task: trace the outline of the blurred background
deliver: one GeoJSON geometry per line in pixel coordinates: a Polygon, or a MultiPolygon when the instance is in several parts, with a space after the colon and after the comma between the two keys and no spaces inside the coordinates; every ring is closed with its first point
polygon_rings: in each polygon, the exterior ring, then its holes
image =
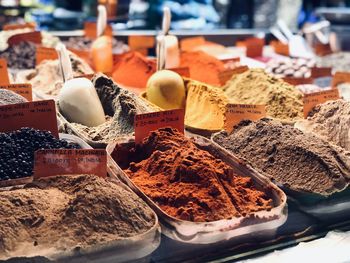
{"type": "Polygon", "coordinates": [[[291,29],[295,30],[302,27],[305,23],[317,21],[321,19],[327,19],[334,25],[346,26],[350,23],[350,0],[345,1],[335,0],[218,0],[190,0],[170,1],[154,0],[148,1],[134,0],[9,0],[0,0],[0,25],[7,23],[26,21],[35,21],[42,30],[70,30],[81,29],[85,20],[96,20],[96,5],[101,4],[106,5],[108,12],[108,19],[115,30],[159,29],[163,5],[170,7],[172,14],[172,30],[207,30],[231,28],[242,29],[266,29],[275,24],[277,19],[283,19],[291,29]]]}

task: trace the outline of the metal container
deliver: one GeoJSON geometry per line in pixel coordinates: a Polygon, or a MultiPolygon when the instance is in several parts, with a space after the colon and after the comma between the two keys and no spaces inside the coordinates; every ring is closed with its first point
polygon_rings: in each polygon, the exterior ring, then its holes
{"type": "Polygon", "coordinates": [[[242,176],[248,176],[252,178],[254,183],[257,188],[267,193],[274,200],[274,207],[269,211],[260,211],[246,217],[240,217],[210,222],[194,222],[181,220],[173,217],[167,214],[154,202],[138,188],[112,158],[112,153],[118,143],[118,149],[122,149],[121,156],[126,156],[129,149],[134,146],[134,140],[130,137],[126,137],[115,142],[111,143],[107,146],[107,152],[109,159],[108,169],[110,174],[119,178],[125,183],[149,204],[159,217],[162,228],[162,233],[175,240],[187,243],[204,244],[214,243],[225,240],[234,239],[238,240],[256,235],[274,235],[277,228],[283,224],[287,218],[287,212],[286,195],[275,185],[252,169],[241,165],[232,155],[216,146],[209,140],[203,137],[197,136],[191,136],[198,147],[205,150],[224,161],[228,165],[233,168],[236,173],[242,176]]]}

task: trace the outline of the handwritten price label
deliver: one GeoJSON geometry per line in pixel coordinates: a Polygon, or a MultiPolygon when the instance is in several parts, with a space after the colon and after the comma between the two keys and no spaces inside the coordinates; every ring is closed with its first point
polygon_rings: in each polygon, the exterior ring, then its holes
{"type": "Polygon", "coordinates": [[[330,100],[336,100],[340,98],[339,95],[338,89],[333,89],[329,90],[318,92],[307,94],[304,95],[304,100],[303,98],[304,105],[303,109],[304,113],[304,118],[307,118],[310,112],[316,105],[324,103],[330,100]]]}
{"type": "Polygon", "coordinates": [[[41,32],[37,31],[33,32],[31,32],[18,34],[11,36],[7,41],[9,45],[16,45],[20,43],[21,42],[26,41],[31,42],[37,44],[41,44],[42,40],[41,32]]]}
{"type": "Polygon", "coordinates": [[[266,106],[264,105],[259,105],[239,104],[227,104],[226,106],[225,117],[225,130],[229,132],[230,132],[234,129],[232,128],[243,120],[248,120],[255,121],[260,119],[266,117],[266,106]]]}
{"type": "Polygon", "coordinates": [[[45,177],[60,175],[85,174],[92,174],[96,175],[100,177],[107,177],[107,158],[106,151],[101,149],[46,149],[36,151],[34,157],[34,179],[45,177]]]}
{"type": "Polygon", "coordinates": [[[24,83],[26,84],[16,84],[2,85],[1,84],[0,89],[5,89],[10,90],[22,96],[28,100],[28,101],[32,101],[32,85],[28,83],[24,83]]]}
{"type": "Polygon", "coordinates": [[[174,110],[162,111],[158,112],[141,114],[136,115],[134,123],[135,129],[135,143],[137,144],[141,143],[144,138],[148,136],[150,132],[159,129],[159,128],[170,127],[177,129],[180,132],[184,133],[184,109],[176,109],[174,110]]]}
{"type": "Polygon", "coordinates": [[[0,58],[0,85],[5,85],[10,84],[8,73],[7,65],[7,61],[4,59],[0,58]]]}
{"type": "Polygon", "coordinates": [[[333,78],[332,83],[332,87],[334,88],[338,87],[336,86],[342,83],[350,83],[350,72],[336,72],[333,78]]]}
{"type": "Polygon", "coordinates": [[[44,60],[54,60],[58,59],[58,55],[56,50],[54,48],[38,47],[37,46],[36,53],[36,63],[37,65],[41,63],[44,60]]]}

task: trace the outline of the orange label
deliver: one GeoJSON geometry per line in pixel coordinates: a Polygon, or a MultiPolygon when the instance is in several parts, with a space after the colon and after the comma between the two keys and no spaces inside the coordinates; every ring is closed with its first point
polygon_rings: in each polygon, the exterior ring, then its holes
{"type": "Polygon", "coordinates": [[[226,83],[227,81],[231,79],[233,75],[238,74],[240,74],[248,70],[249,68],[246,66],[241,66],[233,69],[229,69],[219,72],[218,77],[220,81],[221,85],[227,84],[226,83]]]}
{"type": "Polygon", "coordinates": [[[96,175],[100,177],[107,177],[107,158],[106,151],[101,149],[45,149],[36,151],[34,155],[34,179],[59,175],[86,174],[92,174],[96,175]]]}
{"type": "Polygon", "coordinates": [[[37,25],[33,22],[29,22],[31,23],[17,24],[6,24],[3,26],[3,30],[5,31],[7,30],[11,30],[22,29],[27,28],[35,30],[36,26],[37,25]]]}
{"type": "Polygon", "coordinates": [[[190,77],[190,71],[188,67],[179,67],[181,68],[176,68],[168,69],[177,73],[183,77],[191,78],[190,77]]]}
{"type": "Polygon", "coordinates": [[[336,100],[340,98],[338,89],[333,89],[329,90],[318,92],[308,94],[304,94],[304,98],[303,99],[304,105],[303,109],[304,113],[304,118],[308,118],[307,117],[310,112],[316,105],[324,103],[330,100],[336,100]]]}
{"type": "Polygon", "coordinates": [[[6,85],[10,84],[8,73],[7,65],[7,61],[5,59],[1,58],[0,59],[0,85],[6,85]]]}
{"type": "Polygon", "coordinates": [[[190,37],[192,38],[187,38],[180,40],[180,46],[182,51],[190,51],[197,47],[198,46],[205,45],[206,43],[206,41],[204,37],[190,37]]]}
{"type": "Polygon", "coordinates": [[[128,44],[131,50],[135,50],[153,48],[155,45],[155,37],[153,36],[129,36],[128,39],[128,44]]]}
{"type": "Polygon", "coordinates": [[[5,89],[10,90],[22,96],[28,100],[29,102],[32,101],[32,86],[30,83],[26,83],[24,84],[14,84],[4,85],[0,86],[0,89],[5,89]]]}
{"type": "MultiPolygon", "coordinates": [[[[97,26],[96,22],[85,22],[84,25],[84,33],[86,37],[93,39],[97,38],[97,26]]],[[[113,30],[111,26],[112,25],[107,24],[106,28],[103,35],[110,36],[112,37],[113,35],[113,30]]]]}
{"type": "Polygon", "coordinates": [[[285,56],[289,56],[289,46],[288,44],[284,44],[279,41],[271,41],[270,44],[270,46],[272,46],[275,52],[275,53],[280,54],[285,56]]]}
{"type": "Polygon", "coordinates": [[[350,72],[336,72],[333,78],[332,83],[332,87],[336,87],[338,85],[342,83],[350,83],[350,72]]]}
{"type": "Polygon", "coordinates": [[[323,77],[332,76],[332,68],[313,67],[311,69],[311,74],[312,78],[318,78],[323,77]]]}
{"type": "Polygon", "coordinates": [[[42,130],[50,131],[58,139],[58,131],[56,113],[56,108],[54,100],[42,100],[44,101],[39,101],[16,104],[0,106],[0,132],[8,132],[12,131],[17,130],[23,127],[29,127],[42,130]]]}
{"type": "Polygon", "coordinates": [[[265,105],[259,105],[239,104],[227,104],[226,106],[225,117],[225,130],[229,132],[230,132],[234,129],[232,128],[243,120],[248,120],[255,121],[260,119],[266,117],[266,112],[265,105]]]}
{"type": "Polygon", "coordinates": [[[21,42],[26,41],[38,44],[41,44],[42,40],[42,37],[40,32],[38,31],[34,31],[36,32],[31,32],[18,34],[11,36],[7,41],[9,45],[16,45],[20,43],[21,42]]]}
{"type": "Polygon", "coordinates": [[[251,57],[261,57],[262,55],[263,49],[265,42],[265,40],[261,38],[257,38],[253,37],[254,38],[249,38],[243,41],[238,41],[236,44],[236,46],[242,46],[246,47],[246,56],[251,57]]]}
{"type": "Polygon", "coordinates": [[[184,109],[176,109],[172,110],[141,114],[136,115],[134,124],[135,128],[135,144],[141,143],[144,138],[148,136],[150,132],[164,127],[169,127],[176,128],[179,132],[184,133],[184,109]]]}
{"type": "Polygon", "coordinates": [[[290,84],[295,86],[298,85],[309,84],[313,84],[314,81],[313,78],[296,78],[290,77],[287,77],[283,78],[284,81],[290,84]]]}
{"type": "Polygon", "coordinates": [[[58,55],[56,50],[54,48],[38,47],[36,49],[36,65],[40,64],[43,60],[54,60],[58,59],[58,55]]]}

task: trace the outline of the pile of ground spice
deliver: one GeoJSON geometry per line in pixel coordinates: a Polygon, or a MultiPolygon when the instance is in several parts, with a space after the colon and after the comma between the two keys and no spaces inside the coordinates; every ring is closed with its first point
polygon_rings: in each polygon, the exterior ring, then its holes
{"type": "Polygon", "coordinates": [[[153,74],[156,70],[156,62],[147,58],[140,53],[139,52],[131,51],[120,56],[116,63],[114,67],[112,76],[113,80],[120,84],[131,87],[140,88],[146,88],[147,81],[153,74]]]}
{"type": "Polygon", "coordinates": [[[135,236],[144,233],[154,226],[156,220],[152,211],[143,201],[132,192],[126,188],[102,178],[92,175],[68,175],[66,176],[57,176],[39,180],[26,185],[22,188],[16,188],[0,191],[0,258],[5,258],[17,256],[46,255],[61,251],[70,251],[76,248],[85,248],[115,240],[119,240],[135,236]]]}
{"type": "Polygon", "coordinates": [[[107,143],[121,136],[130,135],[134,132],[134,119],[137,114],[151,112],[155,110],[143,99],[131,92],[118,86],[109,78],[102,74],[96,74],[92,80],[106,115],[106,122],[96,127],[90,127],[75,123],[72,123],[72,126],[85,136],[91,140],[98,143],[107,143]]]}
{"type": "MultiPolygon", "coordinates": [[[[35,67],[35,69],[19,72],[16,76],[16,83],[28,83],[32,84],[33,90],[38,91],[46,95],[57,96],[62,86],[63,80],[62,73],[60,65],[59,60],[45,60],[35,67]]],[[[76,55],[70,52],[69,53],[73,71],[74,77],[77,77],[86,74],[93,74],[93,71],[90,66],[76,55]]]]}
{"type": "Polygon", "coordinates": [[[321,57],[318,57],[316,62],[318,67],[331,67],[333,70],[333,72],[339,71],[344,72],[350,71],[350,52],[337,52],[339,53],[335,53],[321,57]]]}
{"type": "Polygon", "coordinates": [[[330,142],[350,151],[350,102],[342,100],[338,100],[334,101],[329,101],[323,104],[317,105],[309,114],[307,120],[299,121],[294,126],[306,132],[312,132],[330,142]]]}
{"type": "Polygon", "coordinates": [[[223,87],[226,95],[228,96],[232,103],[251,104],[266,105],[267,116],[287,121],[292,121],[303,118],[303,108],[302,93],[293,86],[285,82],[281,79],[276,78],[268,74],[262,69],[251,69],[243,73],[235,75],[223,87]]]}
{"type": "Polygon", "coordinates": [[[220,86],[221,84],[218,73],[225,70],[225,64],[221,61],[214,57],[202,51],[192,51],[190,52],[182,52],[180,56],[180,67],[188,67],[190,71],[191,80],[192,79],[216,86],[220,86]]]}
{"type": "Polygon", "coordinates": [[[260,171],[278,183],[294,190],[320,194],[326,196],[345,189],[348,185],[350,177],[350,153],[319,138],[312,134],[305,134],[301,131],[288,125],[283,125],[279,122],[267,119],[263,119],[256,122],[248,121],[243,121],[234,128],[231,134],[222,132],[213,137],[214,141],[248,163],[254,168],[260,171]]]}
{"type": "Polygon", "coordinates": [[[273,206],[273,201],[264,192],[257,190],[251,178],[237,175],[232,168],[206,151],[199,148],[189,139],[175,129],[169,128],[163,128],[153,132],[139,145],[129,151],[129,164],[122,165],[130,179],[167,214],[182,220],[201,222],[213,221],[247,215],[262,210],[270,210],[273,206]]]}
{"type": "Polygon", "coordinates": [[[190,127],[198,129],[202,129],[216,131],[223,129],[225,120],[225,107],[229,101],[228,99],[221,89],[202,83],[195,81],[186,81],[187,93],[186,103],[185,124],[190,127]]]}
{"type": "Polygon", "coordinates": [[[27,102],[27,100],[23,97],[10,90],[2,89],[0,89],[0,105],[4,105],[22,103],[27,102]]]}

